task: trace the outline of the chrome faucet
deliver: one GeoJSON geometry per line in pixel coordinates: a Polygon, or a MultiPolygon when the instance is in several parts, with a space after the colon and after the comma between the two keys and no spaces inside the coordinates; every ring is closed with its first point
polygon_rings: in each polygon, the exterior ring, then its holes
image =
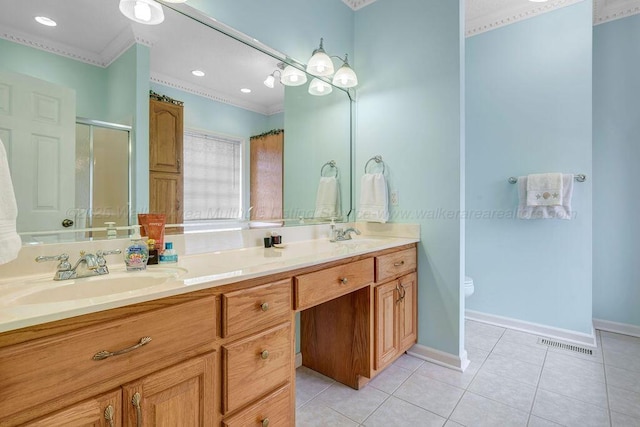
{"type": "Polygon", "coordinates": [[[361,233],[357,228],[351,227],[344,229],[339,229],[332,226],[332,235],[331,242],[343,241],[352,239],[351,233],[355,233],[356,235],[360,235],[361,233]]]}
{"type": "Polygon", "coordinates": [[[70,256],[65,253],[53,256],[40,256],[35,259],[36,262],[55,261],[59,261],[56,272],[53,279],[57,281],[95,276],[104,275],[109,273],[104,256],[122,253],[119,248],[114,250],[106,251],[98,250],[95,254],[80,252],[80,257],[72,268],[68,260],[70,256]]]}

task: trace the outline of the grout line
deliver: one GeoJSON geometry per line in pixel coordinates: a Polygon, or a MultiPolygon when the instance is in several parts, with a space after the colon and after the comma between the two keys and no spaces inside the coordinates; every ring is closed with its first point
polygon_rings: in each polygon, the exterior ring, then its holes
{"type": "Polygon", "coordinates": [[[547,357],[548,355],[549,349],[547,348],[545,352],[545,356],[544,356],[542,368],[539,376],[535,388],[534,398],[532,400],[529,412],[529,416],[528,418],[527,425],[529,425],[531,418],[533,414],[533,410],[537,396],[542,375],[544,371],[545,366],[547,357]]]}
{"type": "MultiPolygon", "coordinates": [[[[605,349],[601,348],[603,366],[604,374],[605,386],[605,390],[607,402],[607,407],[609,419],[609,423],[610,427],[612,426],[612,414],[610,402],[608,382],[607,381],[607,373],[605,357],[604,350],[605,349]]],[[[601,331],[597,330],[597,334],[596,341],[599,335],[601,347],[603,347],[602,337],[601,335],[601,331]]]]}

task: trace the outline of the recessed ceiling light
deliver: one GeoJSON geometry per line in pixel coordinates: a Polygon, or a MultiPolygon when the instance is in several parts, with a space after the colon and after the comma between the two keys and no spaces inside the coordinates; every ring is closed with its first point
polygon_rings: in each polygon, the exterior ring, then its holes
{"type": "Polygon", "coordinates": [[[240,89],[241,92],[246,93],[250,93],[251,91],[252,90],[247,88],[244,88],[240,89]]]}
{"type": "Polygon", "coordinates": [[[53,27],[57,26],[57,23],[53,20],[47,17],[42,16],[38,16],[34,18],[37,22],[43,25],[53,27]]]}
{"type": "Polygon", "coordinates": [[[199,70],[194,70],[191,72],[194,76],[201,77],[205,76],[205,73],[203,71],[199,70]]]}

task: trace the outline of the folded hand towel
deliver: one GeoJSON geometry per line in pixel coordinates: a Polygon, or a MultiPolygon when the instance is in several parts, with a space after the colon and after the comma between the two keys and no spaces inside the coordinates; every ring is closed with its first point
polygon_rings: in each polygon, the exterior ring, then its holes
{"type": "Polygon", "coordinates": [[[321,177],[320,180],[317,191],[316,206],[314,214],[314,218],[341,218],[341,213],[339,183],[337,177],[321,177]]]}
{"type": "Polygon", "coordinates": [[[361,189],[360,202],[356,220],[364,221],[385,223],[389,219],[388,200],[388,196],[386,180],[382,172],[373,174],[365,173],[361,180],[361,189]]]}
{"type": "Polygon", "coordinates": [[[566,219],[571,219],[572,215],[571,206],[571,202],[574,178],[572,174],[562,174],[562,205],[534,206],[528,205],[527,197],[528,193],[527,186],[528,177],[518,177],[518,183],[519,203],[517,215],[519,219],[545,219],[549,218],[566,219]]]}
{"type": "Polygon", "coordinates": [[[527,195],[526,200],[528,206],[545,206],[562,205],[563,185],[563,178],[561,173],[547,173],[543,174],[534,174],[528,175],[526,182],[527,195]]]}
{"type": "Polygon", "coordinates": [[[21,240],[16,231],[17,207],[14,191],[9,169],[7,155],[2,141],[0,139],[0,264],[8,263],[16,258],[21,246],[21,240]]]}

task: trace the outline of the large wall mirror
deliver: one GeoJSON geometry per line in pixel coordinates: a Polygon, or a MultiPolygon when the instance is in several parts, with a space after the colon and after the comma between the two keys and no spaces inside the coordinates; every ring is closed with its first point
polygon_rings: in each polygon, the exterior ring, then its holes
{"type": "Polygon", "coordinates": [[[326,96],[312,96],[307,86],[283,86],[278,79],[290,58],[214,21],[185,4],[163,6],[165,21],[157,26],[135,23],[119,13],[118,0],[33,0],[22,2],[0,0],[0,137],[7,151],[18,205],[18,231],[27,243],[99,238],[103,234],[77,231],[88,227],[103,228],[107,220],[123,227],[137,223],[136,213],[149,213],[149,91],[183,103],[185,162],[207,162],[185,172],[184,195],[195,199],[184,203],[183,224],[204,229],[264,223],[290,225],[326,221],[331,217],[347,220],[352,204],[352,100],[349,93],[335,86],[326,96]],[[280,133],[284,135],[280,164],[265,166],[253,156],[261,138],[280,133]],[[336,213],[318,212],[316,198],[321,177],[338,177],[339,193],[336,213]],[[232,180],[231,194],[209,196],[206,188],[218,188],[232,180]],[[47,16],[58,23],[54,27],[36,23],[35,16],[47,16]],[[227,173],[212,184],[205,175],[212,171],[227,173]],[[267,202],[279,185],[281,194],[274,207],[267,202]],[[258,182],[252,182],[251,166],[263,170],[258,182]],[[270,74],[276,77],[272,89],[263,83],[270,74]],[[280,172],[280,181],[268,175],[273,167],[280,172]],[[204,71],[204,76],[193,75],[194,70],[204,71]],[[208,141],[217,143],[219,148],[210,148],[208,141]],[[263,201],[255,207],[254,197],[263,201]]]}

